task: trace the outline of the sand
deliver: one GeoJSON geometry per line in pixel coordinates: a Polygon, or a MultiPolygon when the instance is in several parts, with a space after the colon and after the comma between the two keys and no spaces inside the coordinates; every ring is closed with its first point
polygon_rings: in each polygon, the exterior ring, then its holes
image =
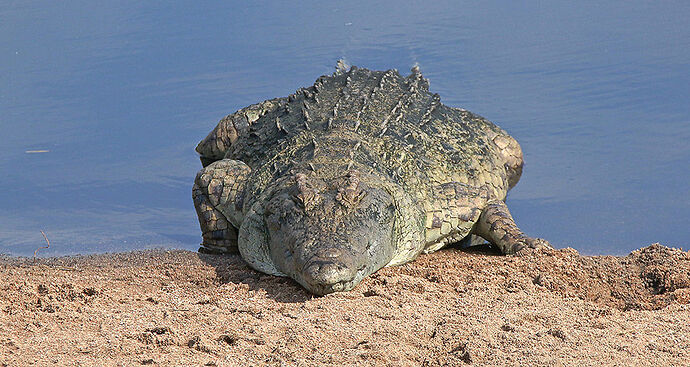
{"type": "Polygon", "coordinates": [[[382,269],[349,292],[314,298],[289,279],[268,276],[249,269],[238,256],[215,256],[179,250],[160,250],[75,257],[39,259],[35,264],[27,258],[0,257],[0,366],[52,365],[99,366],[106,365],[305,366],[322,365],[401,366],[526,365],[542,366],[577,365],[684,366],[690,361],[690,253],[654,244],[623,257],[586,257],[571,249],[526,251],[516,256],[499,256],[487,248],[471,251],[450,248],[422,257],[404,266],[382,269]]]}

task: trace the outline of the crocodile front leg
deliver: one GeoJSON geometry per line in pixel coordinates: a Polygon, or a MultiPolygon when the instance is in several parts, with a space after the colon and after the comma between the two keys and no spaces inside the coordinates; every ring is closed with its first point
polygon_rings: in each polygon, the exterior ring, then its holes
{"type": "Polygon", "coordinates": [[[491,200],[487,204],[480,216],[473,233],[482,237],[499,248],[505,254],[513,254],[526,247],[533,248],[548,247],[552,247],[546,240],[539,238],[533,238],[526,235],[519,229],[511,215],[505,203],[500,200],[491,200]]]}
{"type": "Polygon", "coordinates": [[[247,165],[239,161],[226,159],[215,162],[202,169],[196,177],[193,189],[193,198],[202,233],[202,250],[215,253],[232,252],[237,252],[237,229],[241,225],[243,218],[242,210],[244,189],[246,180],[251,170],[247,165]]]}
{"type": "Polygon", "coordinates": [[[463,241],[467,243],[473,243],[473,239],[469,235],[479,218],[484,207],[489,200],[489,190],[485,187],[477,187],[457,182],[448,182],[432,188],[432,199],[426,205],[425,245],[424,252],[429,253],[437,250],[448,244],[463,241]]]}

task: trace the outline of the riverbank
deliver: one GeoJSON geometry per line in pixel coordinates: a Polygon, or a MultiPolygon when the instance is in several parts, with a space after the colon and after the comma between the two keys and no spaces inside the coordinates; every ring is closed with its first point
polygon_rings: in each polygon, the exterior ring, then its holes
{"type": "Polygon", "coordinates": [[[404,266],[382,269],[349,292],[314,298],[291,280],[261,274],[248,268],[238,256],[214,256],[185,251],[159,250],[74,257],[39,259],[35,264],[29,259],[0,256],[0,366],[48,365],[200,365],[214,366],[255,365],[502,365],[684,365],[690,358],[690,253],[653,244],[623,257],[606,256],[586,257],[571,249],[528,251],[516,256],[499,256],[489,250],[468,252],[452,248],[433,253],[404,266]]]}

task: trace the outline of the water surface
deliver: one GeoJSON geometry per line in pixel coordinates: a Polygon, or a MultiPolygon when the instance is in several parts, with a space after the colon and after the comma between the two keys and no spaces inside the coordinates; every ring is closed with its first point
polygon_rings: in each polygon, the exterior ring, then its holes
{"type": "Polygon", "coordinates": [[[352,64],[373,69],[396,68],[405,73],[417,63],[445,104],[466,108],[497,123],[521,142],[527,163],[522,179],[507,200],[520,226],[528,233],[549,239],[557,247],[571,246],[587,254],[621,254],[654,242],[687,249],[690,237],[690,102],[690,3],[682,1],[652,2],[647,1],[579,3],[559,1],[518,3],[509,1],[455,2],[280,2],[224,3],[211,6],[194,2],[83,1],[66,4],[23,0],[0,3],[0,252],[27,256],[44,243],[39,230],[45,230],[53,244],[41,254],[52,255],[116,251],[164,246],[195,250],[201,238],[191,198],[191,184],[200,165],[193,149],[224,115],[261,100],[286,95],[332,71],[336,60],[342,57],[352,64]]]}

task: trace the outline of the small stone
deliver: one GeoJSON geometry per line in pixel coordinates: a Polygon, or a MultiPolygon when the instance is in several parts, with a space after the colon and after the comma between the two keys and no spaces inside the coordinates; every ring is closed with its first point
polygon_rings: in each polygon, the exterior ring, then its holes
{"type": "Polygon", "coordinates": [[[172,332],[171,331],[170,328],[166,327],[156,327],[148,329],[146,331],[154,334],[161,335],[172,332]]]}
{"type": "Polygon", "coordinates": [[[38,287],[38,293],[42,295],[44,295],[48,293],[48,291],[49,291],[47,286],[43,284],[40,284],[38,287]]]}
{"type": "Polygon", "coordinates": [[[226,334],[222,334],[218,339],[218,341],[226,343],[228,345],[232,346],[236,344],[238,339],[237,337],[226,334]]]}
{"type": "Polygon", "coordinates": [[[83,293],[84,294],[88,296],[93,296],[99,294],[99,291],[92,287],[87,287],[82,291],[83,293]]]}
{"type": "Polygon", "coordinates": [[[548,334],[553,336],[562,340],[566,340],[567,338],[567,336],[563,330],[559,328],[553,328],[547,331],[548,334]]]}
{"type": "Polygon", "coordinates": [[[201,337],[197,335],[190,339],[187,344],[189,348],[192,348],[198,351],[206,353],[210,353],[211,351],[209,347],[202,341],[201,337]]]}

